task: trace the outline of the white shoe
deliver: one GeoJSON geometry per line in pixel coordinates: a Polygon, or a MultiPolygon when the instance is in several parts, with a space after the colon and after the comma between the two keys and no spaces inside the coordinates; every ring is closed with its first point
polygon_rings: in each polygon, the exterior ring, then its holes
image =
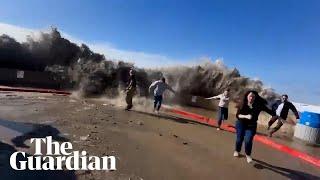
{"type": "Polygon", "coordinates": [[[157,110],[154,112],[157,114],[159,114],[159,111],[157,110]]]}
{"type": "Polygon", "coordinates": [[[218,131],[222,129],[218,128],[217,128],[218,131]]]}
{"type": "Polygon", "coordinates": [[[239,152],[235,151],[234,150],[233,156],[235,157],[239,157],[239,152]]]}
{"type": "Polygon", "coordinates": [[[246,155],[246,157],[247,163],[251,163],[253,160],[251,156],[246,155]]]}

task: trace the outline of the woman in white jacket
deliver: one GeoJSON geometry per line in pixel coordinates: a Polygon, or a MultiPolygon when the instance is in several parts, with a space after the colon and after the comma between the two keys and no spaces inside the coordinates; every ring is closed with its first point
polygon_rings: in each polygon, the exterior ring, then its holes
{"type": "Polygon", "coordinates": [[[228,108],[230,99],[229,94],[230,90],[228,89],[226,89],[222,94],[208,98],[205,99],[217,99],[221,100],[219,102],[218,121],[218,126],[217,130],[221,130],[220,129],[222,122],[223,121],[228,119],[228,108]]]}

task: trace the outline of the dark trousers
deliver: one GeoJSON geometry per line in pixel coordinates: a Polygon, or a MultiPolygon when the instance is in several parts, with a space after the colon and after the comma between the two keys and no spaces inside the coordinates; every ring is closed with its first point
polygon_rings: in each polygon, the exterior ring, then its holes
{"type": "Polygon", "coordinates": [[[220,127],[222,123],[223,120],[227,120],[228,118],[228,108],[223,107],[219,107],[218,116],[218,126],[220,127]]]}
{"type": "Polygon", "coordinates": [[[154,95],[154,109],[157,109],[159,112],[162,102],[162,98],[163,100],[162,95],[158,96],[157,94],[155,97],[154,95]]]}
{"type": "Polygon", "coordinates": [[[245,142],[245,151],[246,155],[251,155],[253,143],[253,139],[256,133],[257,126],[256,122],[255,124],[248,124],[244,123],[241,121],[237,120],[236,123],[236,141],[235,150],[240,153],[243,142],[244,140],[245,142]]]}
{"type": "Polygon", "coordinates": [[[278,120],[277,125],[272,129],[271,129],[270,133],[273,133],[279,130],[283,124],[280,118],[281,117],[275,116],[271,117],[271,118],[268,123],[268,127],[270,128],[275,121],[278,120]]]}
{"type": "Polygon", "coordinates": [[[126,98],[127,108],[125,109],[131,109],[133,107],[132,100],[133,96],[135,95],[136,89],[134,88],[129,88],[126,92],[126,96],[125,100],[126,98]]]}

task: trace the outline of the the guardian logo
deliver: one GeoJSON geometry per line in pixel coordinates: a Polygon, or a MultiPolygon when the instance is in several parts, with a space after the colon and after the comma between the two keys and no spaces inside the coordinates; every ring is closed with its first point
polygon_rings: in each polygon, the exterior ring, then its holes
{"type": "Polygon", "coordinates": [[[18,151],[12,154],[10,158],[10,164],[13,169],[18,170],[61,170],[65,169],[72,170],[116,170],[116,158],[113,156],[105,156],[101,157],[93,156],[87,156],[87,151],[78,152],[80,151],[72,151],[73,148],[71,142],[64,142],[60,144],[59,142],[52,142],[52,138],[53,137],[49,136],[45,138],[33,138],[29,141],[32,143],[35,143],[35,151],[34,156],[29,156],[27,157],[25,152],[18,151]],[[42,145],[46,145],[46,154],[42,154],[41,149],[42,145]]]}

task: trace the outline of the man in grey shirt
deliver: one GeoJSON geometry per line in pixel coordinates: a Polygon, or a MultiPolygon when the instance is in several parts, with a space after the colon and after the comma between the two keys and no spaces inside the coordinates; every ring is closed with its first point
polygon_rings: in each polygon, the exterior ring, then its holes
{"type": "Polygon", "coordinates": [[[217,99],[221,100],[219,102],[218,121],[218,126],[217,130],[220,130],[221,125],[223,120],[227,120],[228,118],[228,108],[230,99],[229,94],[230,90],[228,89],[226,89],[223,93],[217,96],[210,97],[205,99],[217,99]]]}
{"type": "Polygon", "coordinates": [[[176,92],[165,82],[165,78],[164,77],[160,80],[156,81],[151,84],[149,88],[149,92],[151,92],[153,89],[154,99],[154,111],[159,112],[162,103],[163,95],[163,94],[165,91],[167,89],[174,93],[176,92]]]}

